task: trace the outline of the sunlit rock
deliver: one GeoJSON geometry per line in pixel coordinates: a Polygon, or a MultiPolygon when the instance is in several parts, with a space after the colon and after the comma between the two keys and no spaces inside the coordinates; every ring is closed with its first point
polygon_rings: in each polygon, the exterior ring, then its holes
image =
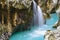
{"type": "Polygon", "coordinates": [[[43,40],[55,40],[55,37],[53,32],[49,30],[48,30],[45,35],[45,39],[43,40]]]}
{"type": "Polygon", "coordinates": [[[28,8],[31,4],[32,1],[30,0],[23,0],[22,3],[24,5],[28,8]]]}
{"type": "Polygon", "coordinates": [[[60,26],[59,27],[58,25],[57,30],[60,30],[60,26]]]}
{"type": "Polygon", "coordinates": [[[45,40],[60,40],[60,26],[58,26],[56,30],[54,30],[50,31],[50,30],[46,32],[45,36],[45,40]]]}
{"type": "Polygon", "coordinates": [[[54,4],[57,4],[57,1],[59,0],[52,0],[54,4]]]}
{"type": "Polygon", "coordinates": [[[60,6],[57,11],[56,9],[56,12],[60,18],[60,6]]]}
{"type": "Polygon", "coordinates": [[[21,9],[23,8],[21,7],[25,8],[29,8],[31,6],[32,0],[6,0],[6,2],[5,0],[6,4],[10,4],[11,3],[13,7],[21,9]]]}

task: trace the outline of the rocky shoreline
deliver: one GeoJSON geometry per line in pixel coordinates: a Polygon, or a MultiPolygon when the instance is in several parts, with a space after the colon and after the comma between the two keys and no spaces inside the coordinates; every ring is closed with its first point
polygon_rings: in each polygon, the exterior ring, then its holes
{"type": "Polygon", "coordinates": [[[60,26],[58,26],[56,30],[48,30],[45,35],[45,40],[60,40],[60,26]]]}

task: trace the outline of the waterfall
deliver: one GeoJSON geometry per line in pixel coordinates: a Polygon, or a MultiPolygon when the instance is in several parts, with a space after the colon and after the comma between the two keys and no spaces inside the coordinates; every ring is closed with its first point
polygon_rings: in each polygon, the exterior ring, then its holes
{"type": "Polygon", "coordinates": [[[38,6],[34,0],[33,1],[33,7],[34,19],[34,25],[39,26],[39,27],[44,25],[44,20],[43,16],[42,11],[39,5],[38,6]]]}

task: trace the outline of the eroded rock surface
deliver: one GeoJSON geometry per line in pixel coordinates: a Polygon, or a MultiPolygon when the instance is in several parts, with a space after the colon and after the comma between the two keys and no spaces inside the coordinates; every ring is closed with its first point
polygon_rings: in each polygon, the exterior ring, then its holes
{"type": "Polygon", "coordinates": [[[56,30],[50,31],[52,30],[48,30],[45,35],[45,40],[60,40],[60,26],[58,26],[56,30]]]}

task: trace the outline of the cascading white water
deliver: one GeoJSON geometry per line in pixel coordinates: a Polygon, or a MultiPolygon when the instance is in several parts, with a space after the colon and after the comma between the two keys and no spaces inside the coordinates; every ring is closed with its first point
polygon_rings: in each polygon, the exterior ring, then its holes
{"type": "Polygon", "coordinates": [[[44,25],[44,20],[43,16],[42,11],[39,5],[38,6],[34,0],[33,1],[33,7],[34,19],[34,25],[39,26],[39,27],[44,25]]]}

